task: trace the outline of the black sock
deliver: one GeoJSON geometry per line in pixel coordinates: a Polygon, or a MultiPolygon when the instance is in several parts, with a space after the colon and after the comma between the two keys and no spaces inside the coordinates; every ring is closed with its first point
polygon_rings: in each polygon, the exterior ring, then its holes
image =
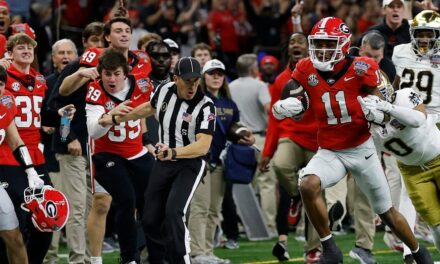
{"type": "Polygon", "coordinates": [[[321,242],[324,251],[329,250],[331,250],[335,248],[336,247],[337,247],[334,239],[333,236],[332,237],[326,240],[321,242]]]}

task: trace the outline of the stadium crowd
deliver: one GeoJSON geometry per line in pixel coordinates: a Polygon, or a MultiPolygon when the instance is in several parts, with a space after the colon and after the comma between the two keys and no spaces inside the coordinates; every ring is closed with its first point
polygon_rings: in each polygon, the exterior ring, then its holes
{"type": "Polygon", "coordinates": [[[297,237],[304,238],[304,263],[342,263],[343,256],[333,237],[349,226],[357,233],[349,256],[361,263],[374,264],[374,238],[377,226],[385,225],[384,241],[391,250],[401,251],[403,263],[433,263],[429,252],[417,239],[434,243],[440,252],[440,83],[438,79],[440,59],[440,1],[436,0],[241,0],[0,0],[0,238],[0,263],[21,264],[54,264],[59,262],[58,251],[61,238],[67,242],[69,263],[103,264],[103,253],[120,251],[119,263],[195,263],[218,264],[232,261],[215,256],[214,248],[220,246],[232,250],[240,250],[239,226],[246,224],[238,207],[249,206],[233,194],[237,181],[225,178],[230,151],[238,144],[255,155],[251,191],[256,198],[267,239],[278,238],[271,253],[279,261],[289,260],[288,234],[294,228],[297,237]]]}

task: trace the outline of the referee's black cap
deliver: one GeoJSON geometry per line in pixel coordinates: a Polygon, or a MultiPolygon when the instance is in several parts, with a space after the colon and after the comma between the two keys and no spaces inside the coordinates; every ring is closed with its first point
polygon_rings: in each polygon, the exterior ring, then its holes
{"type": "Polygon", "coordinates": [[[194,78],[201,78],[201,67],[199,63],[195,58],[191,57],[182,57],[178,61],[174,70],[174,74],[180,77],[185,80],[188,80],[194,78]]]}

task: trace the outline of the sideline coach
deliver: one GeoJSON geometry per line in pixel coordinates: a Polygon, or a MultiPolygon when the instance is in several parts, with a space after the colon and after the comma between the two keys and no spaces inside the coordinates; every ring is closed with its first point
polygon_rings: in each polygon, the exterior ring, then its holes
{"type": "Polygon", "coordinates": [[[199,86],[201,75],[201,68],[197,60],[191,57],[183,57],[177,62],[173,77],[174,81],[159,86],[150,102],[140,105],[134,109],[129,108],[130,100],[118,105],[119,111],[115,116],[103,115],[100,120],[100,125],[118,124],[125,121],[143,118],[154,114],[159,123],[159,141],[156,145],[157,151],[157,159],[152,170],[150,179],[145,196],[145,205],[143,221],[149,255],[149,263],[153,264],[166,262],[173,263],[190,263],[190,255],[189,232],[186,225],[186,213],[194,193],[204,174],[205,162],[202,158],[206,155],[210,147],[214,131],[216,115],[214,103],[200,91],[199,86]]]}

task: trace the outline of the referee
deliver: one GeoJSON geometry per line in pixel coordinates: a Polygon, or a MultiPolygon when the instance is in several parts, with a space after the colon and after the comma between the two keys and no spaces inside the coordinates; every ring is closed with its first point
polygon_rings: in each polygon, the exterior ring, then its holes
{"type": "Polygon", "coordinates": [[[119,112],[129,111],[129,114],[113,116],[104,115],[100,120],[100,124],[104,125],[115,124],[124,121],[143,118],[154,114],[159,123],[159,141],[156,145],[157,151],[157,159],[152,170],[150,181],[145,196],[145,205],[143,221],[149,255],[149,263],[153,264],[166,262],[173,263],[190,263],[190,255],[189,232],[186,225],[186,212],[195,191],[204,174],[205,162],[202,158],[206,155],[210,147],[215,125],[216,114],[213,102],[200,91],[199,86],[201,75],[201,66],[194,57],[183,57],[177,63],[174,72],[173,81],[159,86],[150,102],[141,105],[132,110],[128,106],[119,112]]]}

